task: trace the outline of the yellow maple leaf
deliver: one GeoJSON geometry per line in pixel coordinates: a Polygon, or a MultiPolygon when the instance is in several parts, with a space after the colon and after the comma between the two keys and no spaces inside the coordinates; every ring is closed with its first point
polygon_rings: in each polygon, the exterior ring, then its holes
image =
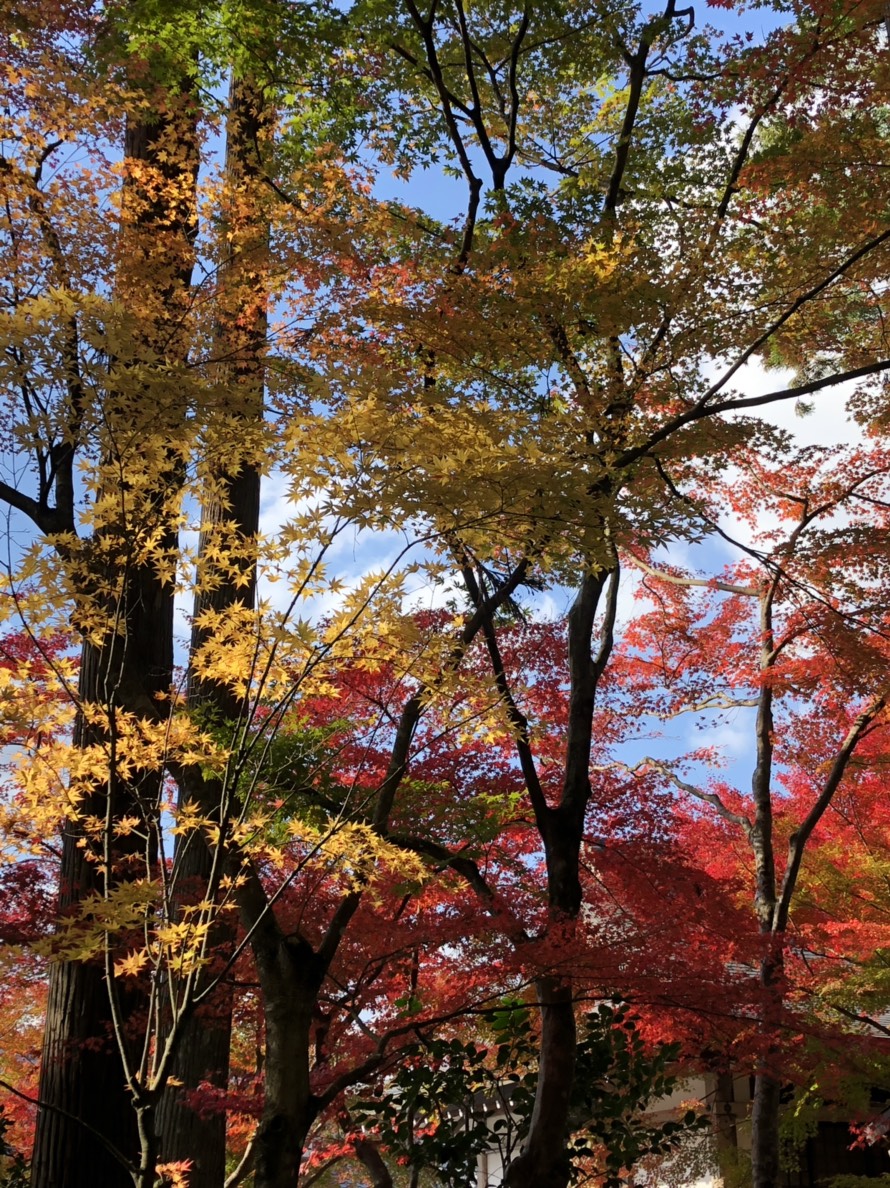
{"type": "Polygon", "coordinates": [[[136,976],[143,969],[146,964],[148,959],[147,954],[143,951],[135,950],[126,957],[114,963],[114,973],[116,977],[136,976]]]}

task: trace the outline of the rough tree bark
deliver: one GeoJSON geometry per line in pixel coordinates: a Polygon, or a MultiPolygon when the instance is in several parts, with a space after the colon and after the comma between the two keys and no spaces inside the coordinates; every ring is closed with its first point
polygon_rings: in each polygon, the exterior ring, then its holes
{"type": "Polygon", "coordinates": [[[297,1182],[304,1143],[320,1106],[310,1087],[310,1032],[316,999],[324,974],[324,964],[304,940],[283,935],[275,922],[267,928],[261,923],[254,930],[253,950],[263,994],[266,1037],[265,1074],[265,1105],[262,1119],[255,1138],[255,1188],[292,1188],[297,1182]]]}
{"type": "MultiPolygon", "coordinates": [[[[97,961],[61,961],[52,965],[41,1068],[40,1099],[32,1172],[34,1188],[102,1184],[131,1184],[129,1173],[111,1151],[111,1146],[132,1158],[136,1148],[136,1123],[115,1036],[104,965],[97,961]]],[[[129,688],[132,695],[123,703],[131,706],[169,688],[172,669],[172,596],[143,569],[134,574],[125,595],[132,608],[126,618],[133,631],[117,647],[99,649],[87,643],[83,648],[79,694],[84,702],[102,702],[106,699],[109,679],[118,679],[120,689],[129,688]]],[[[62,914],[75,910],[87,895],[100,889],[95,863],[88,860],[77,829],[67,825],[63,835],[62,871],[58,904],[62,914]]],[[[155,799],[157,778],[153,775],[136,787],[117,784],[111,791],[118,802],[110,810],[117,816],[133,794],[155,799]]],[[[139,1009],[139,996],[120,996],[124,1015],[139,1009]]],[[[89,811],[104,814],[107,808],[104,793],[97,793],[89,811]]],[[[75,742],[88,745],[92,734],[79,726],[75,742]]],[[[117,846],[116,859],[125,864],[127,851],[117,846]]],[[[126,878],[125,865],[118,873],[126,878]]]]}
{"type": "MultiPolygon", "coordinates": [[[[232,78],[227,116],[224,198],[227,255],[221,262],[218,275],[218,309],[215,351],[222,390],[229,392],[229,407],[222,409],[249,427],[263,420],[264,358],[267,324],[266,261],[268,246],[268,226],[257,189],[261,164],[257,155],[269,121],[260,85],[238,76],[232,78]]],[[[200,1113],[187,1098],[204,1081],[223,1091],[227,1087],[233,1000],[224,980],[207,1001],[184,1017],[173,1074],[180,1087],[168,1089],[160,1105],[159,1122],[164,1160],[191,1160],[190,1188],[222,1188],[226,1167],[226,1113],[200,1113]]],[[[193,654],[205,642],[206,634],[197,623],[205,610],[223,611],[238,605],[251,609],[255,603],[256,575],[253,557],[259,521],[260,477],[258,466],[248,455],[240,458],[236,442],[226,463],[211,477],[212,488],[203,506],[191,649],[193,654]],[[207,553],[218,541],[220,530],[233,531],[238,553],[239,580],[208,570],[207,553]]],[[[177,838],[175,861],[182,903],[199,900],[219,890],[210,886],[215,855],[198,833],[177,838]]],[[[188,706],[197,711],[209,710],[236,733],[243,725],[246,708],[242,699],[220,684],[201,680],[190,670],[187,691],[188,706]]],[[[222,783],[188,771],[181,776],[180,800],[197,802],[208,816],[218,819],[224,812],[222,783]]],[[[212,945],[218,961],[208,971],[213,977],[234,947],[235,924],[227,915],[215,923],[212,945]]]]}
{"type": "MultiPolygon", "coordinates": [[[[136,1163],[136,1119],[126,1087],[119,1046],[126,1038],[114,1024],[104,963],[61,960],[51,965],[31,1182],[34,1188],[125,1188],[133,1182],[117,1152],[136,1163]]],[[[120,297],[125,303],[131,291],[154,282],[156,306],[166,307],[172,318],[181,315],[181,299],[191,280],[197,152],[194,108],[187,91],[142,122],[129,119],[124,153],[170,183],[176,200],[160,201],[140,193],[139,170],[124,182],[124,211],[131,200],[139,211],[130,227],[119,279],[120,297]],[[140,264],[152,256],[152,269],[141,275],[140,264]]],[[[116,569],[121,576],[116,604],[107,608],[118,622],[103,645],[83,644],[79,691],[80,701],[115,707],[156,719],[161,709],[155,695],[168,692],[172,678],[173,583],[162,579],[153,568],[133,561],[129,542],[137,530],[152,527],[147,523],[102,526],[101,532],[111,548],[98,579],[116,569]]],[[[86,896],[102,887],[96,863],[89,861],[81,830],[71,823],[63,829],[59,911],[63,916],[74,912],[86,896]]],[[[126,815],[128,804],[156,799],[158,773],[124,782],[113,774],[108,788],[98,789],[85,811],[102,817],[126,815]]],[[[112,879],[128,878],[127,856],[135,842],[114,841],[112,879]]],[[[176,537],[163,527],[164,501],[159,499],[156,524],[174,546],[176,537]]],[[[132,996],[119,998],[120,1014],[133,1013],[139,1004],[132,996]]],[[[92,738],[82,720],[76,730],[75,745],[87,745],[92,738]]],[[[158,476],[160,489],[176,479],[172,474],[158,476]]],[[[175,399],[165,414],[176,420],[175,399]]],[[[73,500],[73,484],[67,483],[66,496],[73,500]]],[[[150,506],[142,515],[147,522],[153,514],[150,506]]]]}

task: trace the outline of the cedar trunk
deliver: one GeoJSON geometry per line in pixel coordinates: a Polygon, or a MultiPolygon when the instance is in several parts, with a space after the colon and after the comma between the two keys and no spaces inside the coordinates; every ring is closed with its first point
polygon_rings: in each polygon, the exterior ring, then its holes
{"type": "MultiPolygon", "coordinates": [[[[232,1017],[232,992],[223,981],[209,1001],[183,1020],[173,1073],[181,1088],[166,1090],[157,1115],[165,1161],[191,1160],[190,1188],[222,1188],[226,1170],[226,1112],[200,1113],[187,1099],[204,1081],[223,1091],[227,1087],[232,1017]]],[[[227,411],[247,422],[262,421],[264,386],[263,357],[267,329],[265,264],[268,248],[268,227],[259,200],[252,204],[249,216],[228,217],[230,254],[220,265],[220,306],[216,332],[216,355],[228,363],[219,365],[220,378],[230,386],[231,406],[227,411]]],[[[232,77],[227,122],[225,198],[242,208],[241,190],[255,186],[260,163],[257,156],[267,120],[261,88],[248,79],[232,77]]],[[[259,525],[260,479],[258,467],[232,453],[236,463],[215,476],[220,488],[205,501],[199,556],[203,558],[223,523],[233,527],[250,557],[259,525]]],[[[181,902],[201,900],[208,895],[214,857],[202,834],[176,838],[176,863],[182,884],[181,902]]],[[[222,611],[239,604],[249,608],[255,603],[255,565],[247,560],[241,580],[204,573],[205,588],[195,587],[194,621],[207,609],[222,611]]],[[[209,708],[235,731],[246,715],[244,701],[217,683],[203,683],[189,673],[188,703],[195,710],[209,708]]],[[[180,801],[196,801],[207,815],[219,820],[225,791],[218,780],[206,780],[196,771],[181,778],[180,801]]],[[[235,947],[235,925],[227,915],[215,920],[212,947],[221,966],[235,947]]],[[[191,642],[192,653],[205,642],[205,633],[195,625],[191,642]]]]}
{"type": "MultiPolygon", "coordinates": [[[[108,1147],[114,1147],[135,1163],[137,1148],[136,1116],[126,1086],[119,1045],[127,1036],[115,1035],[104,964],[98,959],[89,962],[61,961],[51,964],[39,1094],[41,1107],[38,1111],[32,1169],[32,1188],[130,1188],[131,1175],[108,1147]]],[[[169,688],[172,670],[173,587],[162,587],[150,573],[140,571],[124,597],[138,612],[133,631],[121,644],[102,649],[83,646],[79,696],[86,702],[106,702],[109,673],[114,673],[122,691],[130,692],[136,702],[169,688]]],[[[100,887],[95,864],[88,860],[77,829],[69,825],[63,833],[59,915],[75,911],[84,897],[100,887]]],[[[135,791],[114,781],[111,794],[118,802],[109,807],[113,816],[122,814],[135,791]]],[[[121,1012],[125,1017],[138,1011],[141,995],[120,994],[121,1012]]],[[[105,792],[97,792],[88,811],[104,815],[107,807],[105,792]]],[[[127,852],[123,844],[116,846],[115,858],[125,865],[120,873],[125,877],[127,852]]],[[[150,798],[156,790],[156,773],[149,774],[155,788],[140,787],[150,798]]],[[[77,731],[82,744],[90,741],[81,725],[77,731]]]]}
{"type": "MultiPolygon", "coordinates": [[[[134,1168],[139,1162],[136,1118],[122,1065],[121,1047],[127,1048],[127,1020],[138,1019],[145,996],[107,985],[105,960],[87,962],[61,961],[51,964],[31,1180],[32,1188],[131,1188],[131,1174],[113,1152],[120,1152],[134,1168]],[[110,994],[117,994],[119,1028],[114,1027],[110,994]]],[[[163,112],[126,123],[125,157],[149,166],[126,179],[123,189],[122,255],[117,298],[125,305],[151,294],[153,313],[143,321],[145,346],[168,358],[179,349],[164,320],[181,315],[183,297],[191,283],[197,174],[196,116],[187,81],[163,112]],[[143,172],[172,186],[167,201],[143,186],[143,172]],[[149,259],[153,272],[140,272],[149,259]],[[151,320],[160,315],[160,330],[151,320]]],[[[170,489],[177,490],[180,476],[175,455],[171,455],[167,472],[159,473],[157,494],[144,505],[138,524],[127,520],[98,529],[112,546],[102,572],[120,574],[119,592],[109,611],[110,632],[102,644],[83,643],[79,692],[81,701],[118,708],[155,721],[161,711],[156,695],[169,693],[173,670],[173,583],[132,557],[132,542],[138,532],[160,529],[165,549],[176,549],[176,533],[164,527],[170,489]]],[[[102,886],[95,862],[90,862],[78,824],[69,822],[63,830],[59,916],[75,914],[84,897],[102,886]]],[[[114,773],[82,809],[101,818],[142,813],[157,801],[160,773],[151,770],[123,781],[114,773]]],[[[109,881],[144,876],[146,854],[134,837],[106,840],[109,881]]],[[[172,393],[169,407],[148,431],[163,432],[163,415],[175,434],[181,414],[178,398],[172,393]]],[[[96,741],[81,720],[75,731],[75,746],[96,741]]],[[[64,510],[74,522],[71,484],[56,495],[72,502],[64,510]]],[[[108,392],[109,408],[116,394],[108,392]]]]}

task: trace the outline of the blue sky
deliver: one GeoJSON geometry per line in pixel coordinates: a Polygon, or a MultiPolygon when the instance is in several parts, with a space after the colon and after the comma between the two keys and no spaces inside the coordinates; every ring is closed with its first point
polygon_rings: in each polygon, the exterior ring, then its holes
{"type": "MultiPolygon", "coordinates": [[[[407,181],[383,170],[377,181],[377,195],[412,205],[443,221],[462,218],[466,202],[466,183],[432,167],[418,170],[407,181]]],[[[811,414],[801,418],[793,403],[783,403],[759,411],[765,420],[788,430],[799,444],[856,441],[860,435],[843,410],[845,392],[834,388],[815,397],[811,414]]],[[[362,574],[392,564],[406,544],[402,532],[377,533],[346,531],[330,554],[331,569],[348,584],[362,574]]],[[[709,731],[709,741],[725,748],[728,773],[744,787],[749,777],[751,726],[750,711],[738,709],[709,731]]],[[[673,541],[664,550],[663,559],[673,564],[689,566],[704,573],[715,572],[742,555],[716,536],[697,546],[673,541]]],[[[700,19],[716,25],[724,34],[752,33],[757,41],[786,18],[758,7],[740,15],[721,8],[704,10],[700,19]]],[[[661,757],[702,745],[702,736],[691,720],[678,719],[665,726],[663,740],[646,746],[661,757]]],[[[778,371],[765,372],[758,363],[750,363],[739,374],[736,385],[747,396],[778,389],[791,377],[778,371]]],[[[273,475],[264,485],[262,514],[264,530],[272,532],[286,510],[286,485],[282,477],[273,475]]],[[[531,600],[537,612],[545,618],[560,618],[568,611],[573,591],[557,587],[531,600]]],[[[450,587],[429,588],[416,581],[408,605],[437,606],[450,596],[450,587]]],[[[752,542],[752,529],[728,511],[721,527],[744,545],[752,542]]],[[[628,573],[619,620],[625,621],[640,609],[632,594],[639,578],[628,573]]],[[[335,607],[337,599],[317,599],[309,610],[317,615],[335,607]]]]}

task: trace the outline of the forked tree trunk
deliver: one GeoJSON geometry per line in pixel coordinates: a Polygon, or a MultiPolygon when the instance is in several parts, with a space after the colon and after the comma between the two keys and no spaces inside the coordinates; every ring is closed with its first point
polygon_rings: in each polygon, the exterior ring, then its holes
{"type": "MultiPolygon", "coordinates": [[[[535,775],[528,785],[545,851],[551,926],[563,934],[563,947],[569,947],[571,934],[581,910],[580,855],[586,808],[590,795],[589,770],[596,688],[611,651],[618,571],[591,571],[583,581],[569,615],[569,653],[571,686],[564,783],[559,806],[548,807],[535,775]],[[608,585],[609,593],[596,656],[592,654],[598,607],[608,585]]],[[[508,1188],[567,1188],[572,1170],[567,1148],[571,1096],[574,1085],[577,1040],[571,963],[565,962],[565,969],[538,979],[537,990],[541,1021],[538,1076],[531,1122],[521,1153],[510,1163],[505,1181],[508,1188]]]]}

